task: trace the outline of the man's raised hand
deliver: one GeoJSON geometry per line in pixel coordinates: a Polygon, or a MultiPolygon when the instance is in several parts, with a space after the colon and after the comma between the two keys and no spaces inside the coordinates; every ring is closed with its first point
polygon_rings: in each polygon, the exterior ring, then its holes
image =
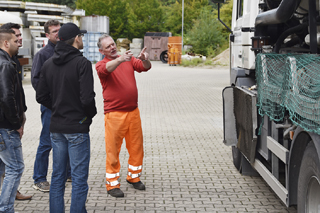
{"type": "Polygon", "coordinates": [[[120,56],[123,62],[124,61],[130,61],[133,55],[131,52],[131,50],[126,51],[124,54],[123,54],[120,56]]]}
{"type": "Polygon", "coordinates": [[[149,55],[146,51],[147,47],[144,47],[140,53],[137,58],[141,60],[148,60],[149,59],[149,55]]]}

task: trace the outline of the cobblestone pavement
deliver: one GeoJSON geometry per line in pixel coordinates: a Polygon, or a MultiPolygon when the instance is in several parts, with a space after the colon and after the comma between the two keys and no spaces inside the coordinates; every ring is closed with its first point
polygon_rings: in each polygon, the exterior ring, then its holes
{"type": "MultiPolygon", "coordinates": [[[[125,181],[128,156],[124,143],[120,154],[121,166],[120,176],[121,188],[125,194],[125,198],[114,198],[107,195],[104,183],[105,179],[105,156],[104,133],[103,106],[102,91],[99,80],[94,70],[96,98],[98,113],[93,122],[90,133],[91,137],[91,156],[87,208],[88,212],[199,212],[297,212],[292,208],[287,208],[260,177],[241,176],[234,167],[232,163],[230,147],[224,146],[222,142],[222,109],[221,90],[229,83],[229,72],[227,67],[210,69],[174,67],[158,62],[152,62],[153,68],[147,73],[136,74],[139,93],[139,106],[141,114],[144,134],[144,144],[145,154],[142,180],[146,186],[146,191],[137,191],[125,181]]],[[[23,194],[33,195],[33,199],[29,201],[15,201],[15,211],[21,213],[42,212],[48,212],[49,202],[49,193],[38,192],[32,188],[33,181],[32,177],[34,161],[41,127],[40,114],[40,107],[35,101],[35,93],[30,83],[30,73],[27,73],[24,83],[28,109],[25,133],[22,140],[25,163],[25,169],[19,189],[23,194]]],[[[66,183],[65,201],[67,213],[70,207],[71,182],[66,183]]],[[[48,178],[50,182],[52,169],[52,159],[50,154],[50,164],[48,178]]]]}

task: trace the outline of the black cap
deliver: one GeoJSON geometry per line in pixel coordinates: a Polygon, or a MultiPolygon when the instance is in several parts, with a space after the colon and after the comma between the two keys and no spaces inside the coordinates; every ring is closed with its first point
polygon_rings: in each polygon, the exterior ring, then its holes
{"type": "Polygon", "coordinates": [[[80,34],[83,33],[87,33],[87,31],[85,30],[80,30],[78,26],[73,23],[69,22],[70,23],[63,24],[59,31],[58,36],[61,41],[65,41],[75,37],[80,34]]]}

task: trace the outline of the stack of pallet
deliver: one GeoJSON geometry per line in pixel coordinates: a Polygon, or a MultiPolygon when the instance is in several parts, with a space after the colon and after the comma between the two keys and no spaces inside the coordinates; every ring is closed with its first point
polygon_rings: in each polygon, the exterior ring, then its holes
{"type": "Polygon", "coordinates": [[[118,54],[121,55],[126,52],[130,48],[129,45],[131,43],[129,39],[125,38],[118,38],[116,42],[118,54]]]}

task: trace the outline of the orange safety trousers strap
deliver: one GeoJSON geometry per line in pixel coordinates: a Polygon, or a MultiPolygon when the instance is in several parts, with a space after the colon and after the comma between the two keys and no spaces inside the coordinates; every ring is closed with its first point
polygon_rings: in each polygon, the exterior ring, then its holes
{"type": "Polygon", "coordinates": [[[134,183],[140,181],[140,176],[142,169],[143,158],[144,154],[143,147],[143,137],[141,125],[140,113],[138,108],[130,112],[118,112],[120,111],[105,113],[105,136],[106,160],[106,184],[107,190],[120,187],[120,183],[118,181],[119,178],[120,164],[119,156],[123,140],[124,137],[126,142],[126,147],[129,154],[128,165],[129,163],[128,170],[127,180],[134,183]]]}

